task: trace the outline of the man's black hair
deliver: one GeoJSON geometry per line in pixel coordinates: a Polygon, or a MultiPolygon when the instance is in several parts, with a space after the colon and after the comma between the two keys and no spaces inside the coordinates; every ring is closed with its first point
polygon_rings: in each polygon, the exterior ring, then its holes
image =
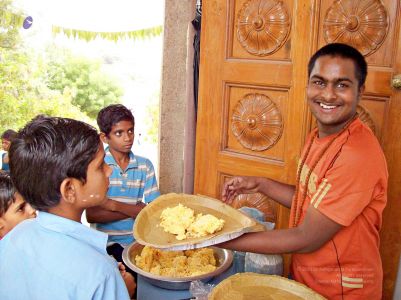
{"type": "Polygon", "coordinates": [[[6,139],[4,140],[12,141],[15,137],[17,134],[17,132],[11,129],[7,129],[9,130],[4,131],[1,136],[1,139],[6,139]]]}
{"type": "Polygon", "coordinates": [[[99,148],[100,140],[96,129],[89,125],[80,121],[65,118],[47,117],[34,119],[18,132],[17,136],[12,143],[9,151],[10,161],[10,171],[12,179],[16,189],[32,207],[39,210],[46,211],[50,208],[59,204],[61,198],[60,187],[63,180],[70,177],[86,182],[87,171],[89,163],[93,160],[99,148]]]}
{"type": "Polygon", "coordinates": [[[6,212],[9,207],[15,200],[15,189],[12,183],[11,178],[8,174],[0,172],[0,218],[6,212]]]}
{"type": "Polygon", "coordinates": [[[345,44],[339,43],[332,43],[326,45],[318,50],[310,59],[308,65],[308,78],[309,78],[314,67],[317,59],[323,56],[339,57],[349,59],[354,62],[355,72],[355,76],[358,80],[358,87],[360,88],[365,82],[367,74],[367,64],[365,59],[363,55],[356,49],[351,46],[345,44]]]}
{"type": "Polygon", "coordinates": [[[132,113],[128,108],[123,105],[119,104],[114,104],[106,107],[100,110],[97,117],[97,123],[101,132],[108,136],[112,129],[112,126],[121,121],[131,121],[133,125],[135,125],[135,121],[134,117],[132,113]]]}

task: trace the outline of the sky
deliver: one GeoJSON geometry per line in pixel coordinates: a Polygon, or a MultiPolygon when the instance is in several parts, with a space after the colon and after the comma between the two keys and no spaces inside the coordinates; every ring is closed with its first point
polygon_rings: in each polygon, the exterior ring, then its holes
{"type": "Polygon", "coordinates": [[[107,32],[120,31],[130,31],[162,25],[164,16],[164,0],[65,0],[15,0],[17,6],[21,8],[27,15],[32,15],[34,22],[45,21],[55,25],[70,28],[91,31],[103,31],[107,32]]]}

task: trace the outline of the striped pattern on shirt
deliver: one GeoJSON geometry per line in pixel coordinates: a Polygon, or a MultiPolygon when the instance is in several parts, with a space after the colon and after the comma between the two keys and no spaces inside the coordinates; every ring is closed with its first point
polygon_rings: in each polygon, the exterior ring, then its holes
{"type": "MultiPolygon", "coordinates": [[[[129,163],[126,169],[122,170],[113,157],[108,148],[106,148],[105,162],[113,169],[109,179],[110,183],[109,188],[107,193],[108,197],[114,200],[134,205],[141,201],[147,203],[151,202],[160,195],[153,165],[149,159],[135,155],[132,151],[129,153],[130,159],[129,163]]],[[[133,218],[126,219],[107,223],[99,223],[95,225],[96,229],[105,232],[109,234],[108,244],[119,243],[123,245],[128,245],[134,241],[132,233],[134,222],[133,218]]]]}

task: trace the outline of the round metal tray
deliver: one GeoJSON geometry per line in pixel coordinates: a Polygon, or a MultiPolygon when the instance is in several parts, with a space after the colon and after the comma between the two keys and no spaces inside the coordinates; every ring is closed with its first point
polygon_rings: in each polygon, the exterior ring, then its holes
{"type": "Polygon", "coordinates": [[[160,276],[147,272],[146,272],[135,265],[134,258],[131,262],[131,257],[133,258],[140,254],[144,246],[135,242],[125,248],[122,255],[123,260],[126,265],[131,269],[137,273],[141,275],[148,281],[152,284],[159,287],[167,289],[176,290],[182,290],[189,289],[191,281],[199,280],[203,282],[208,282],[214,277],[224,272],[230,267],[233,260],[233,256],[232,251],[215,247],[209,247],[214,250],[214,254],[217,262],[217,268],[212,272],[196,276],[188,277],[168,277],[160,276]]]}

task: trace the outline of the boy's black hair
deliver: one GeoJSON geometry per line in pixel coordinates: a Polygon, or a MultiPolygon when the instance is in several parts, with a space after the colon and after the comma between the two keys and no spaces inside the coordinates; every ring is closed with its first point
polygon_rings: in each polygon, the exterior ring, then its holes
{"type": "Polygon", "coordinates": [[[354,62],[355,70],[355,76],[358,80],[358,87],[360,88],[365,82],[367,74],[367,64],[365,59],[363,55],[356,49],[351,46],[345,44],[339,43],[331,43],[319,49],[310,59],[308,65],[308,78],[309,78],[314,67],[317,59],[323,56],[339,57],[349,59],[354,62]]]}
{"type": "Polygon", "coordinates": [[[97,123],[101,132],[108,136],[112,129],[112,126],[121,121],[131,121],[133,125],[135,125],[135,121],[134,117],[132,113],[128,108],[123,105],[119,104],[114,104],[106,107],[100,110],[97,117],[97,123]]]}
{"type": "Polygon", "coordinates": [[[34,119],[18,132],[17,136],[12,143],[9,151],[10,161],[10,171],[12,179],[16,189],[31,206],[39,210],[46,211],[50,208],[59,204],[61,198],[60,187],[63,180],[69,177],[78,179],[85,183],[89,163],[93,160],[99,148],[100,140],[96,129],[89,125],[80,121],[65,118],[45,117],[44,118],[34,119]]]}
{"type": "Polygon", "coordinates": [[[0,217],[4,215],[4,214],[8,209],[11,204],[15,201],[15,192],[16,192],[12,182],[11,178],[8,174],[0,172],[0,217]]]}
{"type": "Polygon", "coordinates": [[[1,136],[1,139],[5,139],[6,140],[11,141],[16,137],[17,133],[17,132],[11,129],[7,129],[9,130],[4,131],[1,136]]]}

